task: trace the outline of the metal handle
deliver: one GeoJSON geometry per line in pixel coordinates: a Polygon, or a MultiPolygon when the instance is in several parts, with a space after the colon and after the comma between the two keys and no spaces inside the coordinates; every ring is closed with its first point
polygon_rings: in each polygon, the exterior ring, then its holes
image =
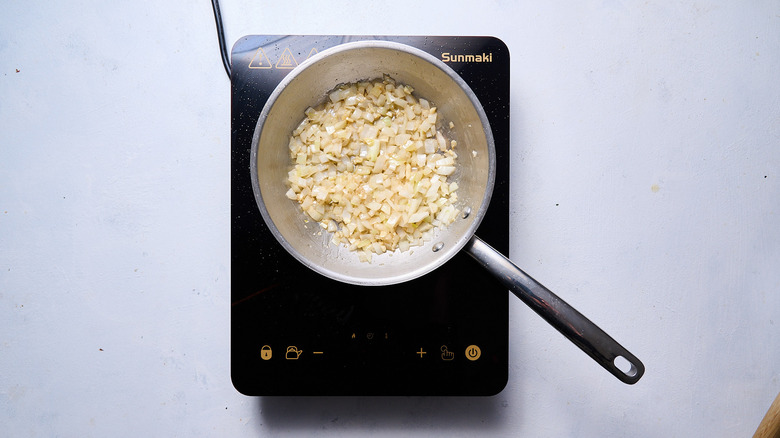
{"type": "Polygon", "coordinates": [[[523,271],[507,258],[474,235],[464,248],[477,262],[490,272],[513,293],[571,341],[612,374],[625,383],[634,385],[642,376],[645,370],[642,362],[587,318],[523,271]]]}

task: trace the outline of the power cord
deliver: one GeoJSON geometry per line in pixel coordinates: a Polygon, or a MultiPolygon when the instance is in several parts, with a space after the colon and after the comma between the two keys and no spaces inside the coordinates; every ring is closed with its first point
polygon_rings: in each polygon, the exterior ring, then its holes
{"type": "Polygon", "coordinates": [[[229,78],[231,78],[231,66],[224,34],[224,30],[218,0],[212,0],[212,5],[214,13],[218,38],[223,65],[229,78]]]}

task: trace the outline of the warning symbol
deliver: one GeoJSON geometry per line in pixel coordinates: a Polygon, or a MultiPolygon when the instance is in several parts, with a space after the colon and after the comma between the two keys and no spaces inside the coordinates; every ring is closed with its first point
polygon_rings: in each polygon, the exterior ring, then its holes
{"type": "Polygon", "coordinates": [[[318,52],[319,51],[315,48],[312,48],[308,55],[306,59],[308,59],[317,54],[318,52]]]}
{"type": "Polygon", "coordinates": [[[289,48],[285,48],[285,49],[276,64],[276,69],[291,69],[295,68],[298,64],[291,52],[289,48]]]}
{"type": "Polygon", "coordinates": [[[272,68],[272,65],[268,58],[262,49],[263,48],[259,48],[254,56],[250,62],[248,67],[251,69],[268,69],[272,68]]]}

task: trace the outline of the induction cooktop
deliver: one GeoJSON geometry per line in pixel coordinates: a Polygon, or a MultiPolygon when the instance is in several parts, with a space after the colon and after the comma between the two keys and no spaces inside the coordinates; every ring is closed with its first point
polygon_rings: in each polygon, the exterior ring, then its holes
{"type": "Polygon", "coordinates": [[[496,144],[496,181],[491,203],[476,234],[500,252],[508,254],[509,178],[509,52],[504,43],[493,37],[453,36],[367,36],[257,35],[240,38],[232,49],[231,128],[231,372],[233,384],[242,394],[267,396],[280,395],[493,395],[503,390],[508,378],[508,296],[507,290],[463,252],[433,272],[409,282],[388,286],[355,286],[334,281],[312,271],[288,254],[265,225],[252,192],[249,156],[254,131],[263,106],[281,80],[307,58],[323,50],[349,41],[384,40],[407,44],[432,54],[453,68],[473,90],[487,114],[496,144]]]}

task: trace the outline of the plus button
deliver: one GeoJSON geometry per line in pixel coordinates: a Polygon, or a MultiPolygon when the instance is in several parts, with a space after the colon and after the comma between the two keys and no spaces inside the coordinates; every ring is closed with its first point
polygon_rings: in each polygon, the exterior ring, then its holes
{"type": "Polygon", "coordinates": [[[422,360],[423,357],[425,353],[426,354],[428,353],[426,352],[422,349],[422,348],[415,354],[418,354],[422,360]]]}

